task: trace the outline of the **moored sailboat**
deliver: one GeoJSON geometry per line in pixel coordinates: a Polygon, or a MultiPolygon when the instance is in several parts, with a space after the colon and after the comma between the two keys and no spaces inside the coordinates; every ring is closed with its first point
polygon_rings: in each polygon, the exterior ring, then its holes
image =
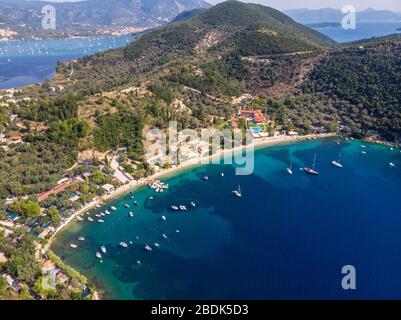
{"type": "Polygon", "coordinates": [[[240,185],[239,185],[237,190],[234,190],[233,193],[235,196],[240,198],[242,197],[242,193],[240,185]]]}
{"type": "Polygon", "coordinates": [[[293,161],[291,161],[290,167],[286,169],[288,173],[288,174],[293,175],[293,169],[292,171],[293,161]]]}
{"type": "Polygon", "coordinates": [[[304,168],[304,171],[309,174],[312,175],[316,176],[320,174],[318,173],[320,172],[316,171],[316,154],[315,154],[313,163],[312,168],[304,168]]]}
{"type": "Polygon", "coordinates": [[[341,158],[342,154],[340,152],[338,161],[332,161],[333,166],[337,167],[338,168],[343,168],[343,165],[341,163],[341,158]]]}

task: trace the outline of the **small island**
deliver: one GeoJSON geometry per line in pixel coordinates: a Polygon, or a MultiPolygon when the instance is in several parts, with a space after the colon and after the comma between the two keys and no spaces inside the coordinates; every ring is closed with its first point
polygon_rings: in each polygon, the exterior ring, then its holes
{"type": "Polygon", "coordinates": [[[317,22],[319,23],[306,24],[306,26],[313,28],[319,28],[336,27],[340,27],[341,25],[341,23],[335,22],[317,22]]]}

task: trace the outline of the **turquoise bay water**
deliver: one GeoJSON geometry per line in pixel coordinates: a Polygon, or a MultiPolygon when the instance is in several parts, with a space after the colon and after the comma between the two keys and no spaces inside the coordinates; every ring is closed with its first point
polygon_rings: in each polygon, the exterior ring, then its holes
{"type": "Polygon", "coordinates": [[[74,223],[62,232],[51,248],[65,261],[93,280],[104,289],[107,298],[116,299],[349,299],[366,298],[370,299],[401,298],[401,154],[399,150],[391,151],[385,146],[367,145],[366,155],[361,154],[361,142],[342,142],[339,146],[334,139],[263,148],[256,151],[254,175],[237,177],[233,166],[213,165],[196,167],[164,180],[170,184],[170,191],[157,195],[147,188],[134,191],[135,199],[141,204],[136,207],[128,195],[112,202],[96,212],[103,211],[113,205],[119,210],[104,218],[105,224],[82,222],[74,223]],[[341,270],[344,265],[354,265],[357,273],[357,291],[344,291],[341,287],[341,270]],[[310,166],[316,152],[320,177],[311,177],[300,171],[299,167],[310,166]],[[185,214],[170,211],[168,206],[184,204],[189,208],[192,200],[198,205],[185,214]],[[103,263],[96,259],[95,254],[103,244],[108,250],[103,263]],[[331,165],[331,160],[337,160],[341,151],[344,168],[338,169],[331,165]],[[235,198],[231,192],[241,184],[243,199],[235,198]],[[294,176],[289,176],[285,170],[292,159],[294,163],[294,176]],[[121,241],[134,243],[127,249],[121,249],[118,245],[121,241]],[[154,247],[152,252],[144,252],[145,243],[154,247]],[[70,243],[80,244],[76,251],[69,248],[70,243]],[[76,240],[81,235],[87,239],[81,243],[76,240]],[[390,168],[389,162],[397,163],[397,168],[390,168]],[[129,218],[129,211],[136,213],[134,218],[129,218]],[[169,236],[167,240],[160,237],[163,233],[169,236]],[[160,249],[153,246],[154,242],[160,243],[160,249]],[[209,175],[209,181],[202,180],[205,175],[209,175]],[[162,221],[161,215],[167,216],[167,221],[162,221]],[[130,209],[123,207],[126,203],[131,205],[130,209]]]}
{"type": "Polygon", "coordinates": [[[52,40],[40,40],[0,42],[0,89],[19,87],[36,83],[40,83],[46,78],[51,79],[54,75],[57,62],[80,58],[84,56],[93,54],[111,49],[118,48],[125,45],[132,40],[132,35],[125,35],[115,37],[109,36],[85,38],[79,38],[52,40]]]}

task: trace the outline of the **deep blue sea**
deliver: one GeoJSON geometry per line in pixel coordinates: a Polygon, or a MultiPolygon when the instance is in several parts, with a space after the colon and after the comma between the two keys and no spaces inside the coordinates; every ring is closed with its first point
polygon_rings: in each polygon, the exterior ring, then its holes
{"type": "Polygon", "coordinates": [[[356,29],[344,29],[341,27],[335,27],[313,28],[340,43],[355,41],[375,37],[379,37],[397,33],[401,32],[396,30],[401,27],[401,21],[393,21],[385,22],[381,21],[377,22],[373,21],[357,21],[356,29]]]}
{"type": "Polygon", "coordinates": [[[361,142],[342,142],[338,145],[335,139],[308,141],[259,149],[256,153],[254,174],[247,176],[236,176],[232,165],[212,165],[195,167],[165,179],[170,185],[169,191],[158,195],[146,187],[133,192],[140,205],[136,207],[128,195],[109,203],[91,215],[115,205],[118,210],[105,218],[105,223],[75,222],[60,233],[52,248],[64,260],[101,286],[109,299],[367,299],[401,298],[401,154],[399,150],[391,151],[388,147],[368,144],[366,149],[361,148],[361,142]],[[353,265],[356,270],[356,291],[346,291],[341,288],[342,268],[346,265],[353,265]],[[198,206],[187,213],[179,213],[168,210],[171,204],[184,204],[189,207],[192,200],[198,206]],[[298,168],[311,165],[316,153],[318,177],[307,175],[298,168]],[[103,244],[109,250],[102,262],[95,258],[95,254],[103,244]],[[330,162],[337,159],[341,151],[344,169],[335,168],[330,162]],[[244,198],[236,198],[231,192],[240,184],[244,198]],[[294,176],[285,171],[292,159],[294,163],[294,176]],[[131,243],[126,250],[117,246],[121,241],[131,243]],[[153,246],[153,252],[144,252],[145,244],[153,246]],[[80,247],[74,250],[68,246],[73,242],[80,247]],[[389,162],[394,162],[398,167],[390,169],[389,162]],[[81,236],[87,238],[83,243],[76,240],[81,236]],[[136,213],[134,218],[129,218],[129,211],[136,213]],[[167,216],[167,221],[162,221],[161,215],[167,216]],[[160,244],[160,249],[154,246],[155,241],[160,244]],[[169,239],[163,239],[161,234],[166,234],[169,239]],[[130,209],[125,208],[124,204],[132,205],[130,209]],[[209,175],[209,182],[202,178],[209,175]]]}
{"type": "Polygon", "coordinates": [[[46,78],[51,79],[54,75],[57,62],[80,58],[84,56],[120,47],[125,45],[133,39],[130,35],[112,37],[110,36],[90,38],[75,38],[71,39],[51,40],[16,41],[4,42],[0,42],[0,89],[19,87],[36,83],[40,83],[46,78]]]}

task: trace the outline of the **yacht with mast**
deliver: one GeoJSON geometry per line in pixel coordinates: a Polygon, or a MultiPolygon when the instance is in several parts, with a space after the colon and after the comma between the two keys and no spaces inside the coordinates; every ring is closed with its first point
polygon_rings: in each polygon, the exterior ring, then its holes
{"type": "Polygon", "coordinates": [[[240,185],[239,185],[237,190],[234,190],[233,193],[235,196],[240,198],[242,197],[242,193],[240,185]]]}
{"type": "Polygon", "coordinates": [[[338,168],[343,168],[343,164],[342,166],[341,161],[342,154],[340,152],[338,161],[332,161],[333,166],[337,167],[338,168]]]}
{"type": "Polygon", "coordinates": [[[291,161],[290,167],[286,169],[288,173],[288,174],[293,175],[293,170],[292,169],[293,165],[293,161],[291,161]]]}
{"type": "Polygon", "coordinates": [[[318,173],[320,172],[316,171],[316,154],[315,154],[313,163],[312,168],[304,168],[304,171],[309,174],[312,175],[316,176],[320,174],[318,173]]]}

